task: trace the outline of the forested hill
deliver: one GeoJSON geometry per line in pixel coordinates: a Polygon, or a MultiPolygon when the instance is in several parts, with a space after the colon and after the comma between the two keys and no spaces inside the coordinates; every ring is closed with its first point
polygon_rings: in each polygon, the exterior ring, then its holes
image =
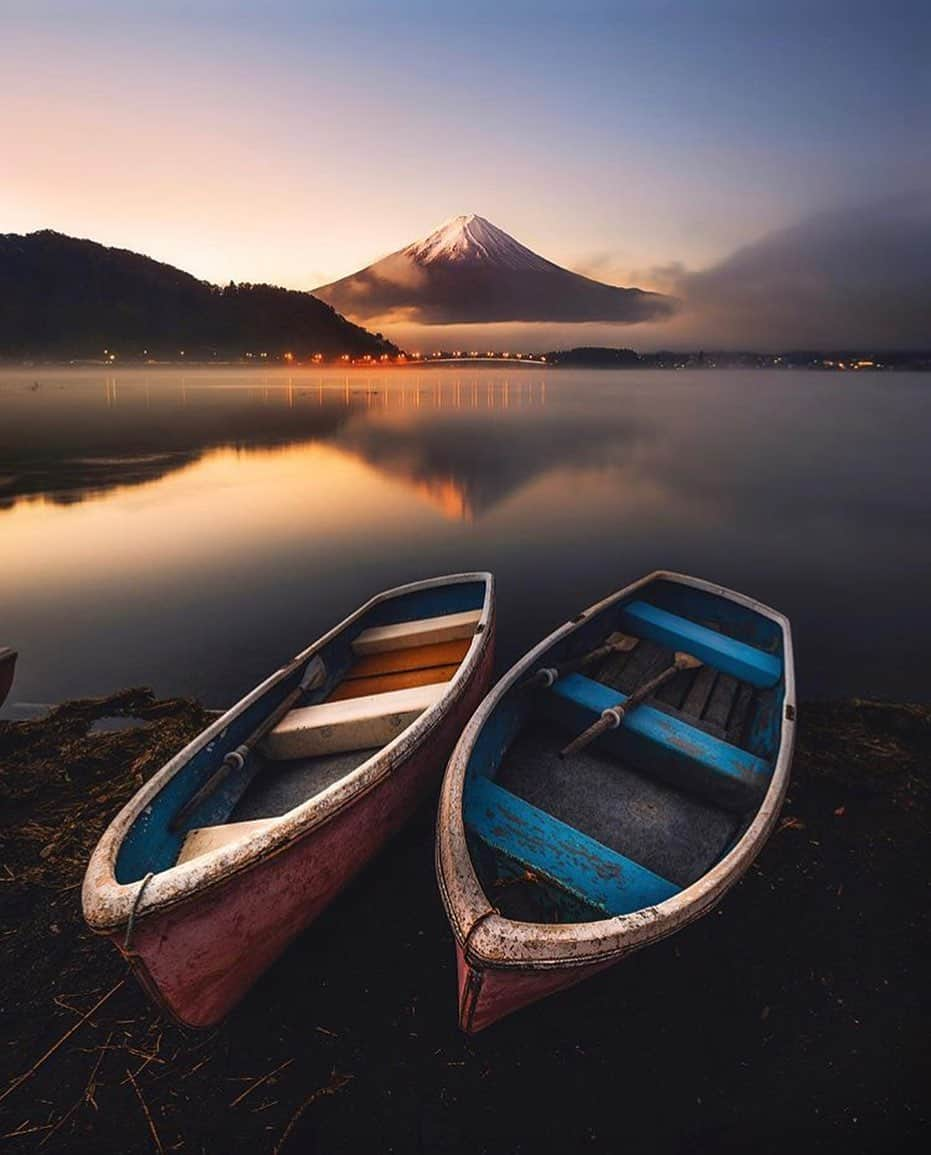
{"type": "Polygon", "coordinates": [[[148,356],[158,358],[229,356],[266,352],[272,357],[290,351],[297,357],[378,354],[397,351],[391,343],[352,323],[310,293],[287,290],[268,285],[234,284],[221,288],[199,280],[184,271],[126,250],[113,248],[46,230],[26,235],[0,234],[0,357],[100,358],[106,348],[123,357],[148,356]]]}

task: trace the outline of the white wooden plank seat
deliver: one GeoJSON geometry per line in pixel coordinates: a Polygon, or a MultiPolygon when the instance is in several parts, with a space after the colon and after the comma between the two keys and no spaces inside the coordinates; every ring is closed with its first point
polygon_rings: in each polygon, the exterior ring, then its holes
{"type": "Polygon", "coordinates": [[[382,746],[394,739],[425,711],[441,699],[449,683],[444,681],[344,700],[330,701],[292,711],[264,738],[261,749],[266,756],[275,760],[290,760],[382,746]]]}
{"type": "Polygon", "coordinates": [[[276,819],[260,819],[256,820],[235,822],[212,826],[196,828],[189,831],[181,848],[176,864],[179,865],[224,846],[237,842],[259,830],[273,825],[276,819]]]}
{"type": "Polygon", "coordinates": [[[355,655],[363,656],[411,648],[425,645],[458,640],[472,637],[481,618],[481,609],[435,617],[420,619],[370,628],[361,632],[351,644],[355,655]]]}

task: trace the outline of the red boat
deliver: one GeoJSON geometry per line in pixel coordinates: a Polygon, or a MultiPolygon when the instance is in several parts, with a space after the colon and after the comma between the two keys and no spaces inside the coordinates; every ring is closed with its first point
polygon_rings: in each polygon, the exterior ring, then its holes
{"type": "Polygon", "coordinates": [[[108,936],[130,961],[147,992],[182,1023],[199,1028],[215,1024],[376,853],[437,784],[452,747],[489,686],[493,657],[493,583],[490,574],[472,573],[421,581],[378,595],[243,698],[158,771],[125,806],[105,832],[91,857],[83,887],[84,916],[92,930],[108,936]]]}
{"type": "Polygon", "coordinates": [[[790,625],[782,615],[752,599],[696,578],[659,571],[616,593],[559,628],[517,663],[485,698],[454,751],[441,792],[437,840],[437,879],[456,942],[460,1026],[476,1032],[514,1011],[589,977],[706,913],[747,870],[774,825],[787,787],[795,730],[794,679],[790,625]]]}
{"type": "Polygon", "coordinates": [[[8,647],[0,646],[0,707],[5,701],[13,682],[17,651],[8,647]]]}

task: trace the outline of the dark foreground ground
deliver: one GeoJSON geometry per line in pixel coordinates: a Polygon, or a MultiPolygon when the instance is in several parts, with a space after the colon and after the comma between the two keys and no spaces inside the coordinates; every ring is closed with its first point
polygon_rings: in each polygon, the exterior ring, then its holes
{"type": "Polygon", "coordinates": [[[0,723],[0,1096],[0,1147],[11,1152],[531,1152],[618,1151],[889,1152],[924,1147],[929,1118],[927,862],[931,709],[854,701],[804,706],[793,781],[781,824],[751,872],[714,914],[594,980],[468,1040],[455,1027],[453,946],[433,881],[431,812],[424,810],[405,834],[277,964],[220,1029],[189,1033],[164,1021],[145,1000],[112,947],[84,930],[79,909],[81,877],[90,848],[122,801],[205,721],[199,706],[182,701],[155,703],[146,691],[131,691],[104,702],[69,704],[38,723],[0,723]],[[124,711],[147,719],[140,730],[86,735],[93,718],[124,711]]]}

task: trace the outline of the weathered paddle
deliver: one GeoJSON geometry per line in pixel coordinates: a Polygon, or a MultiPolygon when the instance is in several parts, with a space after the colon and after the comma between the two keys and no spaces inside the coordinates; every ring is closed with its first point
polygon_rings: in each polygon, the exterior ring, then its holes
{"type": "Polygon", "coordinates": [[[526,680],[525,685],[538,684],[545,686],[551,686],[561,677],[569,673],[576,672],[613,653],[628,652],[638,644],[639,638],[617,632],[611,634],[602,645],[585,654],[554,666],[539,669],[526,680]]]}
{"type": "Polygon", "coordinates": [[[605,732],[618,728],[630,712],[642,703],[680,671],[698,668],[704,664],[701,660],[685,652],[676,652],[673,664],[651,679],[641,685],[626,699],[603,711],[600,718],[579,735],[560,752],[560,757],[565,759],[579,752],[605,732]]]}
{"type": "Polygon", "coordinates": [[[220,766],[192,797],[180,807],[169,823],[169,830],[173,833],[177,832],[187,819],[223,782],[233,770],[242,768],[249,753],[256,744],[282,720],[304,693],[318,686],[323,682],[326,672],[323,662],[318,658],[314,658],[309,663],[300,684],[284,698],[277,708],[261,722],[259,726],[235,749],[226,754],[220,766]]]}

